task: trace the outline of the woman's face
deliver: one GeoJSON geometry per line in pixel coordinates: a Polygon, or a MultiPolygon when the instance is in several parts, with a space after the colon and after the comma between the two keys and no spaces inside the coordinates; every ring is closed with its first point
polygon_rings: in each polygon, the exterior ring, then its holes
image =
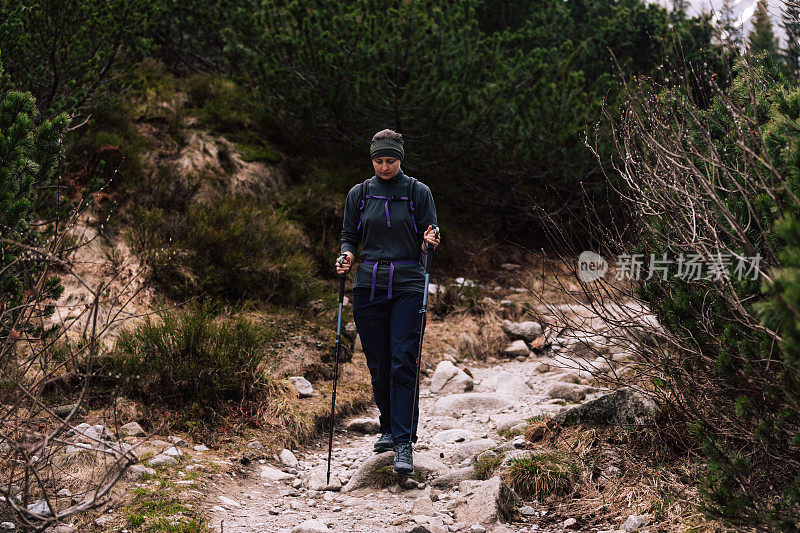
{"type": "Polygon", "coordinates": [[[393,157],[383,156],[385,157],[379,157],[372,159],[373,165],[376,175],[383,179],[391,179],[398,173],[400,166],[400,160],[393,157]]]}

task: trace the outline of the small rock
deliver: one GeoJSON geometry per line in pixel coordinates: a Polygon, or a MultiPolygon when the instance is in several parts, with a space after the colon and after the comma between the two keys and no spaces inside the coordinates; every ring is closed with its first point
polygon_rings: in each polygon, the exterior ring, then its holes
{"type": "Polygon", "coordinates": [[[119,434],[124,437],[125,436],[147,436],[140,424],[136,422],[130,422],[119,427],[119,434]]]}
{"type": "Polygon", "coordinates": [[[366,418],[360,418],[358,419],[354,419],[347,423],[348,424],[344,427],[349,431],[365,434],[376,434],[380,432],[380,425],[377,420],[366,418]]]}
{"type": "Polygon", "coordinates": [[[327,481],[327,468],[323,469],[318,469],[311,472],[311,473],[305,482],[305,486],[311,490],[322,491],[339,491],[342,487],[341,483],[336,476],[332,475],[329,484],[327,481]]]}
{"type": "Polygon", "coordinates": [[[223,506],[229,508],[241,508],[242,506],[240,503],[232,499],[225,496],[219,496],[219,498],[223,506]]]}
{"type": "Polygon", "coordinates": [[[279,455],[279,458],[282,463],[288,467],[293,468],[298,468],[299,462],[296,457],[291,451],[287,449],[282,449],[279,455]]]}
{"type": "Polygon", "coordinates": [[[630,515],[622,525],[621,528],[624,531],[637,531],[650,523],[650,517],[647,515],[630,515]]]}
{"type": "Polygon", "coordinates": [[[583,401],[588,393],[595,392],[596,389],[590,386],[564,382],[556,382],[548,388],[547,393],[551,398],[562,399],[575,402],[583,401]]]}
{"type": "Polygon", "coordinates": [[[183,439],[179,437],[175,436],[169,436],[167,440],[173,444],[173,445],[177,447],[181,447],[185,448],[188,447],[188,443],[183,439]]]}
{"type": "Polygon", "coordinates": [[[78,404],[69,404],[65,405],[56,406],[53,411],[56,415],[62,417],[68,416],[72,411],[78,407],[78,404]]]}
{"type": "Polygon", "coordinates": [[[550,371],[551,370],[551,366],[547,363],[542,361],[538,363],[535,367],[535,371],[539,373],[546,373],[550,371]]]}
{"type": "Polygon", "coordinates": [[[265,449],[261,442],[257,440],[252,440],[254,441],[251,441],[246,444],[247,448],[260,451],[265,449]]]}
{"type": "Polygon", "coordinates": [[[519,509],[519,512],[524,516],[536,516],[537,513],[533,507],[526,505],[519,509]]]}
{"type": "Polygon", "coordinates": [[[133,481],[138,481],[146,475],[152,476],[156,474],[156,470],[140,464],[129,466],[126,472],[126,478],[133,481]]]}
{"type": "Polygon", "coordinates": [[[307,398],[313,396],[314,391],[311,383],[302,376],[296,376],[287,378],[292,381],[298,394],[300,398],[307,398]]]}
{"type": "Polygon", "coordinates": [[[477,524],[475,524],[470,527],[470,533],[486,533],[486,529],[482,526],[477,524]]]}
{"type": "Polygon", "coordinates": [[[193,447],[193,450],[199,452],[204,452],[209,450],[209,448],[204,445],[200,444],[202,445],[197,445],[193,447]]]}
{"type": "Polygon", "coordinates": [[[444,360],[439,363],[431,379],[430,391],[434,393],[445,394],[461,393],[471,390],[474,386],[472,378],[462,370],[458,369],[450,360],[444,360]]]}
{"type": "Polygon", "coordinates": [[[178,461],[173,457],[161,454],[157,455],[148,462],[149,465],[153,467],[168,466],[173,466],[178,464],[178,461]]]}
{"type": "Polygon", "coordinates": [[[108,525],[113,521],[113,516],[109,515],[104,515],[99,517],[98,517],[94,522],[96,526],[103,528],[108,525]]]}
{"type": "Polygon", "coordinates": [[[14,530],[16,527],[14,523],[10,522],[3,522],[1,523],[0,524],[0,530],[14,530]]]}
{"type": "Polygon", "coordinates": [[[456,446],[455,450],[451,453],[450,458],[454,463],[459,463],[467,459],[471,459],[473,456],[486,450],[494,448],[498,444],[495,440],[487,438],[488,439],[481,439],[469,442],[462,443],[456,446]]]}
{"type": "Polygon", "coordinates": [[[511,339],[520,339],[528,342],[532,341],[537,337],[542,334],[542,328],[539,323],[531,321],[513,323],[507,320],[504,320],[501,325],[502,328],[511,339]]]}
{"type": "Polygon", "coordinates": [[[503,350],[503,354],[509,357],[521,357],[526,358],[530,355],[530,350],[524,340],[515,340],[503,350]]]}
{"type": "Polygon", "coordinates": [[[568,518],[563,522],[562,526],[566,529],[570,529],[574,528],[577,524],[577,520],[574,518],[568,518]]]}
{"type": "Polygon", "coordinates": [[[51,516],[52,512],[49,506],[46,501],[42,500],[37,500],[37,501],[27,506],[27,511],[34,514],[45,517],[51,516]]]}
{"type": "Polygon", "coordinates": [[[171,457],[181,457],[183,454],[176,446],[172,446],[167,448],[161,453],[164,455],[171,457]]]}

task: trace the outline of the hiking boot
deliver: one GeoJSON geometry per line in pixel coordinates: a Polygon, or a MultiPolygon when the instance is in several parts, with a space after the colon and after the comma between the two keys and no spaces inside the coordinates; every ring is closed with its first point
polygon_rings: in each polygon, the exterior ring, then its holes
{"type": "Polygon", "coordinates": [[[384,432],[381,436],[379,440],[374,444],[374,452],[379,453],[393,450],[394,446],[394,442],[392,434],[388,432],[384,432]]]}
{"type": "Polygon", "coordinates": [[[395,448],[395,455],[393,473],[400,474],[409,475],[413,473],[412,447],[410,443],[400,443],[395,448]]]}

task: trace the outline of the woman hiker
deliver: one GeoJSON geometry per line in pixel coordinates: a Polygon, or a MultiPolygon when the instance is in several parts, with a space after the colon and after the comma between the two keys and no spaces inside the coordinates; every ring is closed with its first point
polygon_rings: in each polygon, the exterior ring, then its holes
{"type": "Polygon", "coordinates": [[[412,418],[412,410],[417,404],[415,396],[421,315],[424,286],[424,263],[428,247],[440,244],[433,231],[438,221],[431,190],[421,182],[405,174],[400,168],[404,155],[402,135],[387,128],[375,134],[371,140],[370,153],[375,175],[350,190],[346,198],[340,252],[347,257],[337,268],[337,274],[346,274],[351,268],[360,242],[362,262],[357,267],[353,291],[353,305],[354,319],[370,372],[374,398],[380,413],[381,438],[374,445],[374,452],[395,450],[394,473],[413,474],[412,444],[417,438],[418,406],[412,418]]]}

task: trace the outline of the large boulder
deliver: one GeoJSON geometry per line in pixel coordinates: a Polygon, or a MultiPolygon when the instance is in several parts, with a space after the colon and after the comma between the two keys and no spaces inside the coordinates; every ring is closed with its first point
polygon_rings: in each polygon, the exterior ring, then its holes
{"type": "Polygon", "coordinates": [[[431,481],[431,485],[438,488],[449,488],[459,484],[463,481],[468,480],[473,480],[477,479],[477,473],[472,465],[468,467],[453,469],[436,478],[431,481]]]}
{"type": "MultiPolygon", "coordinates": [[[[393,464],[394,458],[394,451],[389,451],[373,455],[363,462],[352,476],[346,485],[342,488],[342,492],[345,493],[367,486],[371,483],[373,471],[379,468],[393,464]]],[[[447,467],[436,459],[424,453],[418,452],[413,453],[414,472],[426,477],[433,476],[438,476],[447,471],[447,467]]]]}
{"type": "Polygon", "coordinates": [[[498,444],[494,439],[488,438],[483,439],[475,440],[470,442],[466,442],[458,444],[450,455],[450,460],[456,463],[460,463],[466,459],[470,459],[481,452],[495,448],[498,444]]]}
{"type": "Polygon", "coordinates": [[[441,431],[429,439],[433,442],[448,443],[471,441],[478,439],[479,435],[469,430],[456,428],[441,431]]]}
{"type": "Polygon", "coordinates": [[[443,397],[436,401],[432,408],[434,414],[449,416],[460,416],[461,412],[465,410],[471,410],[477,412],[494,412],[511,407],[513,402],[506,396],[494,393],[463,393],[443,397]]]}
{"type": "Polygon", "coordinates": [[[519,398],[533,392],[524,378],[506,371],[498,373],[497,380],[496,392],[513,398],[519,398]]]}
{"type": "Polygon", "coordinates": [[[505,320],[500,324],[502,328],[511,339],[520,339],[528,342],[532,341],[537,337],[542,334],[542,328],[540,324],[532,321],[518,322],[516,323],[505,320]]]}
{"type": "Polygon", "coordinates": [[[454,505],[455,521],[469,524],[491,525],[501,521],[506,523],[515,517],[516,509],[521,502],[517,494],[502,481],[498,476],[485,481],[475,481],[469,480],[459,483],[459,496],[454,505]]]}
{"type": "Polygon", "coordinates": [[[614,392],[562,412],[554,417],[554,423],[565,426],[577,424],[598,425],[644,425],[654,423],[657,412],[657,404],[650,398],[630,388],[622,388],[614,392]]]}
{"type": "Polygon", "coordinates": [[[432,377],[430,388],[430,392],[443,394],[460,393],[473,389],[473,379],[462,370],[457,368],[451,361],[446,360],[439,363],[432,377]]]}

